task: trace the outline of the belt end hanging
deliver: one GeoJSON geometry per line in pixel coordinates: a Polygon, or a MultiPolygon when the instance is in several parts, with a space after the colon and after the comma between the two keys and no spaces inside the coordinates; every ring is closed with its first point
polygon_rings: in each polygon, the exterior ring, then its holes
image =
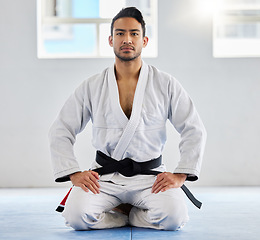
{"type": "Polygon", "coordinates": [[[62,213],[64,210],[64,205],[59,205],[56,209],[55,211],[62,213]]]}
{"type": "Polygon", "coordinates": [[[181,187],[182,189],[186,195],[197,208],[201,209],[202,205],[202,203],[194,197],[194,196],[185,185],[182,185],[181,187]]]}

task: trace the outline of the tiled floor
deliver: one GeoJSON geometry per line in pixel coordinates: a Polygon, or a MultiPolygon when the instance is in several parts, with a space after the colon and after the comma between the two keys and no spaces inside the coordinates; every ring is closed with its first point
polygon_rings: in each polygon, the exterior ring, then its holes
{"type": "Polygon", "coordinates": [[[0,240],[7,240],[11,239],[20,240],[42,239],[51,240],[64,240],[71,239],[82,240],[93,239],[98,240],[100,239],[127,240],[131,239],[136,240],[140,239],[159,240],[163,239],[194,240],[258,240],[260,235],[260,187],[242,188],[191,188],[197,198],[203,202],[202,210],[198,210],[187,200],[190,212],[190,221],[181,231],[175,232],[126,227],[117,229],[88,231],[75,231],[65,226],[62,216],[58,213],[54,211],[61,199],[68,190],[63,188],[39,189],[0,189],[0,240]]]}

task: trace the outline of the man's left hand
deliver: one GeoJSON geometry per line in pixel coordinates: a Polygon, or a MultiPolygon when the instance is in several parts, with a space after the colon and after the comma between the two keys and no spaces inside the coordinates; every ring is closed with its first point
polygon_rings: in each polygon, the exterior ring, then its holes
{"type": "Polygon", "coordinates": [[[164,192],[169,189],[173,188],[177,188],[181,187],[184,183],[187,177],[187,175],[185,174],[174,173],[168,172],[164,172],[162,173],[157,175],[157,178],[153,185],[152,189],[152,193],[155,193],[164,192]]]}

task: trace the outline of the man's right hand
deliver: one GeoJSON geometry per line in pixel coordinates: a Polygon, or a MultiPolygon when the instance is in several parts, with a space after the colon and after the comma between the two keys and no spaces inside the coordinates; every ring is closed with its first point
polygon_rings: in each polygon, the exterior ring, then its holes
{"type": "Polygon", "coordinates": [[[89,190],[95,194],[99,194],[100,192],[99,187],[100,189],[100,186],[98,182],[99,178],[99,177],[98,173],[90,170],[88,171],[81,172],[77,172],[75,173],[70,175],[70,179],[73,185],[76,186],[81,187],[84,191],[89,192],[89,190]]]}

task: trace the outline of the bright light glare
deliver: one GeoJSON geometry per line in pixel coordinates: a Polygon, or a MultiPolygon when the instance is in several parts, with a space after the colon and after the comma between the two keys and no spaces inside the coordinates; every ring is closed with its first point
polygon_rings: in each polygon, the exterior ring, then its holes
{"type": "Polygon", "coordinates": [[[213,15],[219,11],[223,6],[223,0],[198,0],[199,4],[198,8],[201,15],[207,16],[209,15],[213,15]]]}

